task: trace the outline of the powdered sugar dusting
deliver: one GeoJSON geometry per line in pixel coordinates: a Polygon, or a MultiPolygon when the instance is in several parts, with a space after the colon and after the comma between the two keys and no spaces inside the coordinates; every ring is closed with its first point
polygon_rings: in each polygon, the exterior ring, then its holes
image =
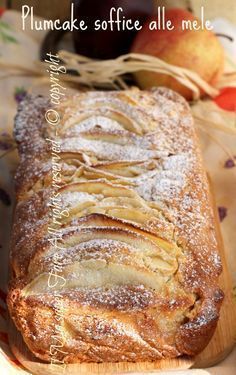
{"type": "Polygon", "coordinates": [[[74,191],[70,192],[67,192],[63,194],[62,198],[62,202],[64,207],[74,207],[78,204],[80,204],[84,202],[90,202],[88,201],[94,202],[100,198],[100,200],[103,196],[102,195],[94,194],[92,195],[88,193],[84,192],[81,192],[74,191]]]}
{"type": "MultiPolygon", "coordinates": [[[[179,96],[165,89],[159,89],[148,94],[138,90],[108,93],[98,92],[80,93],[65,101],[61,106],[62,126],[60,130],[63,172],[67,178],[68,186],[60,191],[60,197],[63,208],[70,208],[71,217],[64,218],[62,234],[64,245],[57,254],[61,256],[60,274],[68,277],[71,286],[65,288],[65,305],[70,312],[66,319],[70,322],[71,332],[65,327],[66,334],[71,345],[84,345],[93,340],[101,343],[106,349],[112,347],[116,354],[116,360],[138,360],[148,358],[157,359],[164,355],[179,356],[175,340],[180,328],[193,329],[195,333],[218,315],[215,299],[218,277],[221,267],[217,249],[213,215],[209,197],[209,188],[195,136],[192,120],[187,104],[179,96]],[[101,286],[83,287],[78,270],[84,265],[83,272],[86,277],[96,271],[97,280],[101,280],[103,275],[108,276],[109,284],[101,286]],[[122,346],[119,336],[132,341],[132,354],[125,356],[117,348],[116,341],[122,346]],[[208,298],[211,302],[201,316],[194,306],[198,295],[208,298]],[[116,265],[113,285],[104,268],[116,265]],[[129,266],[130,282],[125,277],[125,266],[129,266]],[[83,227],[79,221],[87,218],[87,224],[83,227]],[[104,315],[99,321],[99,310],[104,315]],[[157,283],[160,287],[158,294],[156,290],[157,283]]],[[[16,124],[16,138],[23,164],[18,171],[18,196],[23,198],[17,205],[14,244],[14,270],[24,287],[30,290],[30,298],[41,307],[47,304],[50,309],[55,309],[54,297],[40,278],[53,264],[54,252],[49,244],[45,228],[48,219],[47,198],[49,186],[48,172],[49,164],[45,139],[51,131],[45,127],[43,114],[48,102],[42,98],[28,98],[21,105],[16,124]],[[36,285],[45,290],[44,294],[36,293],[36,285]],[[33,284],[36,274],[40,277],[33,284]]],[[[83,357],[87,360],[94,360],[96,351],[87,350],[83,357]]],[[[42,332],[39,320],[35,322],[38,331],[42,332]]],[[[101,350],[95,346],[100,359],[101,350]]]]}

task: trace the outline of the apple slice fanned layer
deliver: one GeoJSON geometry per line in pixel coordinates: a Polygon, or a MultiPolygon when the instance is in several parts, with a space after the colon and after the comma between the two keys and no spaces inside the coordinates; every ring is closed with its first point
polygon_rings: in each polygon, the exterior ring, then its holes
{"type": "MultiPolygon", "coordinates": [[[[82,95],[79,102],[70,102],[70,116],[67,109],[63,116],[63,126],[59,128],[61,147],[60,160],[46,160],[43,165],[38,163],[31,173],[24,192],[20,195],[24,200],[18,209],[21,215],[28,206],[34,204],[35,198],[40,201],[39,194],[41,190],[48,191],[48,197],[51,193],[50,174],[54,163],[61,165],[61,173],[64,185],[58,191],[61,212],[68,211],[68,215],[61,215],[60,219],[62,236],[70,251],[65,249],[62,253],[65,258],[70,259],[69,254],[73,254],[72,258],[77,259],[81,250],[82,232],[73,235],[75,251],[66,240],[68,231],[73,232],[76,227],[81,231],[85,230],[85,223],[84,218],[89,218],[86,222],[92,237],[94,235],[97,242],[106,240],[113,241],[117,248],[124,247],[125,242],[130,253],[135,247],[133,241],[137,236],[141,238],[139,246],[150,242],[157,247],[155,257],[159,259],[159,268],[154,272],[175,272],[177,268],[176,257],[182,253],[174,241],[174,225],[171,219],[171,214],[166,211],[165,203],[158,196],[156,201],[143,199],[142,194],[152,177],[163,170],[163,160],[168,157],[167,151],[157,149],[155,143],[152,142],[155,137],[152,133],[152,127],[147,127],[145,116],[139,108],[133,105],[135,101],[127,97],[124,103],[122,93],[120,97],[111,96],[109,101],[105,100],[100,96],[90,101],[84,100],[82,95]],[[121,235],[116,238],[117,231],[123,232],[123,240],[121,235]],[[166,261],[165,257],[171,257],[171,265],[166,261]]],[[[22,238],[16,244],[16,249],[20,253],[25,246],[30,248],[25,258],[25,265],[36,270],[38,264],[50,264],[51,254],[46,254],[50,246],[41,246],[39,252],[37,241],[29,247],[29,240],[22,238]]],[[[47,230],[51,220],[46,207],[52,205],[52,201],[44,199],[41,210],[35,217],[35,233],[43,234],[46,244],[49,237],[47,230]]],[[[138,256],[141,266],[151,267],[151,261],[142,259],[142,251],[138,256]]],[[[19,272],[19,267],[16,261],[15,273],[19,272]]],[[[91,239],[87,233],[86,242],[90,243],[91,239]]],[[[23,227],[27,227],[28,223],[23,223],[23,227]]],[[[103,253],[101,248],[101,258],[103,253]]]]}
{"type": "MultiPolygon", "coordinates": [[[[55,128],[45,125],[45,103],[42,111],[35,117],[22,117],[27,126],[21,138],[32,128],[32,134],[27,138],[29,143],[31,138],[40,133],[40,148],[22,145],[21,149],[33,151],[33,155],[24,155],[17,172],[17,201],[13,231],[11,258],[13,279],[9,295],[9,307],[12,316],[26,343],[39,358],[48,361],[48,336],[55,334],[53,327],[58,296],[62,296],[64,316],[60,324],[66,338],[63,350],[73,356],[57,356],[67,362],[103,360],[109,354],[114,361],[156,359],[194,353],[178,346],[183,328],[201,312],[201,300],[205,292],[217,299],[217,289],[208,289],[205,285],[215,285],[211,275],[220,271],[215,265],[217,259],[213,239],[207,237],[213,227],[208,208],[207,192],[199,154],[196,148],[191,116],[185,102],[167,90],[160,89],[155,92],[144,93],[138,90],[123,92],[82,92],[62,102],[58,109],[61,121],[57,128],[58,133],[57,144],[60,152],[51,149],[55,134],[55,128]],[[202,256],[206,243],[210,244],[206,257],[202,256]],[[125,350],[119,350],[122,341],[128,342],[125,350]]],[[[214,317],[209,303],[207,314],[214,317]]],[[[196,329],[194,338],[197,343],[199,337],[196,329]]],[[[205,321],[200,314],[200,324],[205,321]]]]}

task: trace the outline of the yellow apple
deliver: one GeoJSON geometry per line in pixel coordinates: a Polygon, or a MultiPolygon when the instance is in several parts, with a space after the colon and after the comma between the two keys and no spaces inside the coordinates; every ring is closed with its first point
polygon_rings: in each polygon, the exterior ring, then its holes
{"type": "MultiPolygon", "coordinates": [[[[150,30],[149,26],[152,19],[157,21],[157,17],[148,20],[136,37],[132,47],[132,52],[146,54],[155,56],[170,64],[189,69],[197,73],[208,83],[214,85],[223,71],[224,63],[224,54],[222,46],[213,32],[204,28],[199,30],[182,30],[182,20],[188,20],[193,21],[198,19],[189,12],[183,9],[170,9],[166,11],[166,20],[171,20],[174,30],[150,30]]],[[[144,89],[156,86],[166,86],[178,92],[188,100],[192,100],[192,91],[181,84],[174,78],[168,75],[148,71],[140,71],[134,74],[136,79],[140,87],[144,89]]]]}

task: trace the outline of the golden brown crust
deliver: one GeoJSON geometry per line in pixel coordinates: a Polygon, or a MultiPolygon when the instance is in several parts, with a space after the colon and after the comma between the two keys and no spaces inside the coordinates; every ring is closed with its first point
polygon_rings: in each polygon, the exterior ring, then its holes
{"type": "Polygon", "coordinates": [[[97,92],[81,93],[64,101],[58,110],[61,117],[61,123],[58,129],[60,142],[60,169],[63,180],[56,189],[61,207],[59,246],[55,251],[55,243],[48,229],[53,226],[50,204],[55,189],[52,185],[52,170],[54,161],[46,138],[53,138],[53,131],[45,122],[44,115],[49,106],[49,101],[41,97],[28,97],[20,106],[16,119],[15,134],[21,160],[16,176],[16,188],[17,200],[13,229],[11,261],[13,275],[8,296],[8,304],[11,316],[29,348],[36,356],[46,361],[62,361],[67,363],[97,361],[141,361],[197,354],[207,345],[213,334],[216,326],[223,294],[219,288],[218,282],[221,266],[217,248],[214,219],[207,179],[203,166],[190,111],[186,102],[180,96],[169,90],[162,88],[144,93],[136,89],[122,92],[97,92]],[[49,278],[54,276],[54,287],[49,286],[49,278]]]}

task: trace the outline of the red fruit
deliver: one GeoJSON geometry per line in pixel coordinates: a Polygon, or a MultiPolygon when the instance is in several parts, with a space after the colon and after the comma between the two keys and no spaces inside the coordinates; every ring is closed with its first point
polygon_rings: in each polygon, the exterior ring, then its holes
{"type": "MultiPolygon", "coordinates": [[[[205,29],[193,30],[185,30],[181,27],[183,19],[192,22],[197,22],[199,26],[201,22],[194,15],[183,9],[168,9],[166,12],[166,20],[170,20],[175,29],[171,30],[150,30],[149,25],[151,21],[160,21],[157,16],[150,19],[143,27],[141,31],[137,34],[132,47],[132,52],[152,55],[170,64],[191,70],[197,73],[203,79],[211,85],[215,84],[222,73],[224,64],[224,51],[219,41],[213,32],[205,29]]],[[[134,75],[140,87],[144,89],[154,86],[166,86],[178,92],[187,99],[192,100],[192,92],[174,78],[169,75],[149,71],[147,72],[140,71],[134,75]]]]}
{"type": "Polygon", "coordinates": [[[236,111],[236,87],[227,87],[223,89],[222,89],[220,93],[217,97],[214,98],[215,103],[221,108],[228,111],[236,111]]]}

